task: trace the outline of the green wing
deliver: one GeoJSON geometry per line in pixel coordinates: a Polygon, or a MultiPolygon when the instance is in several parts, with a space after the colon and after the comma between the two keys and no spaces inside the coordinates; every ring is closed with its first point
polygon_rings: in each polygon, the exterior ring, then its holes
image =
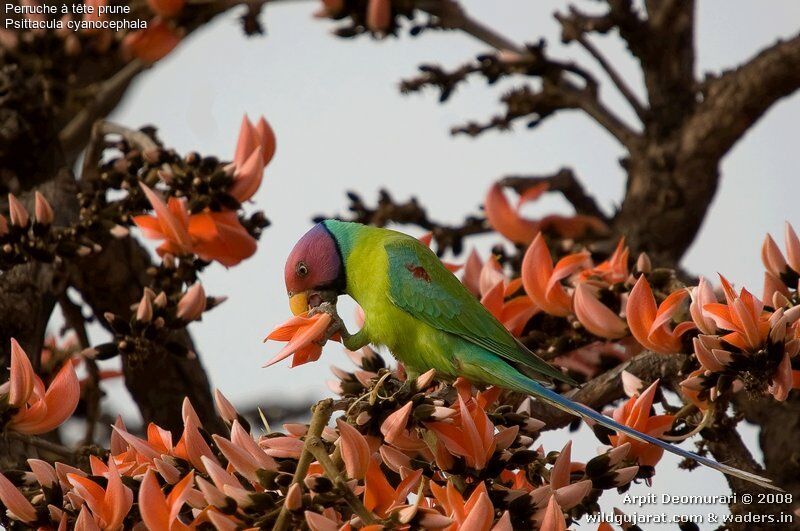
{"type": "Polygon", "coordinates": [[[469,292],[455,276],[444,267],[432,251],[411,237],[391,241],[385,245],[389,267],[389,298],[398,307],[436,329],[453,334],[513,363],[528,369],[544,380],[550,378],[577,385],[573,380],[534,354],[509,333],[505,327],[469,292]]]}

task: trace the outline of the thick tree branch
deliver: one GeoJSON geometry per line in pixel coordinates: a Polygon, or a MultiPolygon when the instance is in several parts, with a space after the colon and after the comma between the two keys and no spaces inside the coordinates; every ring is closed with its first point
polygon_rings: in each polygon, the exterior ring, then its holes
{"type": "Polygon", "coordinates": [[[144,64],[137,60],[132,60],[108,79],[98,84],[94,91],[94,98],[79,112],[69,122],[62,130],[58,136],[68,160],[73,161],[86,145],[86,140],[94,123],[98,118],[107,116],[117,105],[122,98],[129,85],[138,74],[147,68],[144,64]]]}
{"type": "MultiPolygon", "coordinates": [[[[7,367],[10,351],[10,338],[16,338],[32,360],[34,367],[38,368],[47,325],[51,313],[58,299],[63,293],[67,286],[63,271],[54,263],[45,264],[37,261],[22,264],[0,274],[0,347],[0,367],[7,367]]],[[[71,176],[65,172],[59,172],[55,179],[40,186],[39,190],[49,201],[56,215],[54,225],[61,226],[69,225],[73,217],[77,217],[78,207],[76,196],[77,189],[71,176]]],[[[34,193],[30,192],[18,197],[29,211],[33,211],[34,193]]],[[[0,375],[1,380],[7,379],[7,374],[4,370],[0,375]]]]}
{"type": "MultiPolygon", "coordinates": [[[[673,379],[677,377],[685,360],[685,356],[680,354],[666,355],[650,352],[646,352],[599,375],[582,386],[564,394],[569,399],[583,404],[595,409],[599,409],[625,396],[620,376],[623,371],[627,371],[647,382],[654,381],[658,379],[673,379]]],[[[537,400],[532,407],[531,416],[545,422],[545,430],[557,429],[566,426],[575,420],[575,416],[537,400]]]]}
{"type": "Polygon", "coordinates": [[[760,52],[746,63],[717,77],[710,77],[702,86],[702,101],[685,126],[681,140],[684,156],[688,158],[700,156],[721,158],[773,104],[800,88],[800,33],[790,39],[779,42],[760,52]]]}

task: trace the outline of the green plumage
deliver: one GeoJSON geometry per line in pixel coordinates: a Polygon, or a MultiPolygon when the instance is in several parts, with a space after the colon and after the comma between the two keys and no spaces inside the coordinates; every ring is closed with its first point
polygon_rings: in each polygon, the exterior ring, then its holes
{"type": "Polygon", "coordinates": [[[434,367],[440,375],[452,377],[463,376],[476,382],[514,387],[512,374],[518,369],[532,377],[548,382],[553,379],[574,383],[560,371],[536,356],[514,338],[441,262],[429,248],[410,236],[390,230],[336,221],[326,221],[325,225],[337,241],[344,260],[347,292],[364,308],[366,319],[362,337],[371,343],[385,345],[414,372],[422,372],[434,367]]]}
{"type": "Polygon", "coordinates": [[[344,338],[345,345],[352,351],[369,343],[387,346],[412,374],[435,369],[439,377],[464,377],[474,383],[490,384],[533,395],[558,408],[602,425],[722,472],[771,489],[779,490],[768,479],[712,460],[635,430],[582,404],[574,402],[535,381],[553,379],[575,382],[536,356],[516,340],[442,264],[432,251],[414,238],[394,231],[351,223],[328,220],[323,223],[335,238],[344,262],[346,292],[362,306],[366,315],[364,328],[354,335],[344,338]]]}

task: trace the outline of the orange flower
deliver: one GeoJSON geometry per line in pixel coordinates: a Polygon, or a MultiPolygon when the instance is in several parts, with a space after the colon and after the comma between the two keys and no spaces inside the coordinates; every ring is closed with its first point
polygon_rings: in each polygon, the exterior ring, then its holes
{"type": "Polygon", "coordinates": [[[406,429],[413,407],[413,402],[407,402],[406,404],[386,417],[381,426],[380,430],[384,437],[385,442],[401,450],[408,451],[417,451],[426,447],[425,443],[417,436],[416,432],[406,429]]]}
{"type": "Polygon", "coordinates": [[[459,402],[458,415],[445,422],[435,422],[425,423],[427,427],[435,433],[439,441],[451,454],[463,457],[471,468],[479,470],[484,468],[494,453],[497,446],[496,438],[502,436],[502,432],[494,436],[494,426],[482,408],[470,400],[470,408],[459,395],[459,402]]]}
{"type": "Polygon", "coordinates": [[[28,500],[7,477],[0,472],[0,501],[5,507],[11,518],[24,522],[34,522],[37,518],[36,509],[28,500]]]}
{"type": "Polygon", "coordinates": [[[729,282],[724,277],[720,276],[727,304],[715,303],[706,304],[703,309],[716,324],[720,328],[731,332],[722,337],[723,340],[743,350],[758,351],[769,336],[770,326],[769,322],[770,314],[764,311],[763,303],[742,287],[738,296],[729,282]]]}
{"type": "Polygon", "coordinates": [[[526,294],[513,297],[513,293],[519,290],[521,283],[521,278],[508,281],[501,269],[495,269],[492,264],[496,264],[499,268],[496,258],[492,257],[483,267],[483,272],[480,277],[479,287],[481,295],[481,302],[489,311],[499,321],[515,336],[521,334],[526,323],[540,310],[526,294]]]}
{"type": "Polygon", "coordinates": [[[391,510],[406,503],[409,494],[417,489],[422,476],[422,470],[412,470],[401,468],[400,475],[402,479],[396,488],[392,487],[381,469],[381,464],[377,456],[373,456],[370,462],[365,475],[365,482],[363,499],[364,505],[369,511],[373,511],[381,517],[385,517],[391,510]]]}
{"type": "Polygon", "coordinates": [[[572,314],[572,296],[560,282],[590,265],[590,255],[585,252],[569,255],[561,259],[554,268],[550,252],[541,234],[538,234],[525,253],[522,264],[521,273],[522,280],[525,291],[539,308],[552,315],[563,317],[572,314]]]}
{"type": "Polygon", "coordinates": [[[359,479],[363,479],[366,474],[370,461],[372,453],[365,437],[355,428],[341,419],[337,419],[337,425],[340,435],[340,449],[347,473],[350,478],[359,479]]]}
{"type": "Polygon", "coordinates": [[[191,216],[189,222],[189,234],[196,238],[195,251],[203,260],[216,260],[226,267],[234,266],[255,253],[257,246],[256,240],[251,236],[241,224],[236,213],[232,211],[226,211],[218,212],[206,211],[191,216]]]}
{"type": "Polygon", "coordinates": [[[626,323],[615,313],[598,299],[590,282],[581,282],[576,288],[574,294],[574,313],[583,326],[592,334],[607,339],[618,339],[628,334],[626,323]]]}
{"type": "Polygon", "coordinates": [[[520,244],[528,244],[541,231],[551,231],[565,238],[574,238],[582,236],[591,231],[601,234],[608,232],[607,226],[599,219],[591,216],[578,215],[574,216],[548,215],[537,221],[520,216],[520,209],[525,203],[538,199],[548,188],[548,184],[544,183],[531,187],[521,195],[516,208],[511,206],[503,191],[503,187],[499,183],[495,183],[488,191],[484,204],[485,213],[490,226],[512,242],[520,244]]]}
{"type": "Polygon", "coordinates": [[[8,405],[17,410],[7,423],[6,428],[22,434],[33,435],[49,432],[59,426],[71,416],[77,406],[80,395],[80,385],[71,360],[67,361],[58,372],[47,389],[42,381],[34,372],[28,356],[13,337],[11,343],[11,368],[9,381],[0,387],[0,395],[5,394],[8,405]]]}
{"type": "Polygon", "coordinates": [[[698,286],[691,288],[689,291],[691,299],[690,308],[690,314],[698,330],[704,334],[714,334],[717,330],[715,322],[704,309],[706,305],[718,302],[711,285],[702,275],[699,280],[698,286]]]}
{"type": "Polygon", "coordinates": [[[196,254],[204,260],[215,260],[227,267],[233,266],[252,255],[256,249],[256,242],[241,225],[235,212],[228,211],[218,212],[206,211],[190,216],[185,199],[170,197],[166,205],[153,190],[140,182],[142,190],[154,209],[155,216],[143,215],[135,216],[133,220],[147,238],[166,240],[156,249],[160,257],[167,253],[178,255],[196,254]]]}
{"type": "Polygon", "coordinates": [[[248,432],[239,424],[238,420],[234,420],[231,426],[231,436],[230,441],[216,434],[211,437],[232,468],[256,486],[259,482],[258,471],[263,470],[277,470],[277,464],[272,457],[268,456],[260,446],[256,443],[248,432]]]}
{"type": "Polygon", "coordinates": [[[785,238],[786,258],[770,235],[767,235],[762,246],[761,255],[762,261],[768,272],[778,278],[784,278],[792,271],[795,273],[800,273],[800,240],[789,222],[785,223],[785,238]]]}
{"type": "Polygon", "coordinates": [[[690,373],[687,377],[679,383],[681,394],[685,397],[699,409],[703,411],[707,410],[709,406],[709,400],[713,402],[715,389],[711,389],[707,400],[700,397],[700,394],[704,391],[703,380],[707,373],[705,368],[702,367],[690,373]]]}
{"type": "Polygon", "coordinates": [[[540,311],[539,309],[527,295],[522,295],[506,300],[503,295],[504,291],[502,283],[498,283],[495,287],[488,292],[482,297],[481,302],[490,312],[499,321],[515,336],[519,336],[530,319],[540,311]]]}
{"type": "Polygon", "coordinates": [[[138,505],[142,520],[148,529],[162,531],[187,531],[192,528],[178,520],[178,516],[191,490],[194,480],[194,472],[190,471],[185,477],[172,488],[169,495],[165,497],[152,470],[147,470],[141,483],[138,496],[138,505]]]}
{"type": "MultiPolygon", "coordinates": [[[[771,313],[764,310],[764,304],[745,289],[737,295],[728,281],[720,276],[727,304],[717,303],[715,298],[707,297],[713,301],[703,305],[702,316],[711,323],[705,330],[716,332],[717,327],[730,332],[724,335],[701,335],[694,339],[694,352],[703,369],[712,372],[751,372],[758,376],[755,380],[763,380],[766,375],[769,379],[769,385],[766,390],[778,401],[786,400],[791,389],[795,387],[792,359],[800,352],[800,340],[796,336],[798,314],[796,307],[786,311],[781,307],[771,313]],[[767,365],[762,358],[752,358],[751,354],[766,354],[773,360],[767,365]],[[758,374],[766,367],[776,367],[772,374],[758,374]]],[[[697,377],[684,380],[685,386],[696,387],[702,382],[697,377]]],[[[692,312],[696,322],[700,319],[694,314],[702,314],[696,307],[692,312]]]]}
{"type": "Polygon", "coordinates": [[[597,280],[609,285],[620,283],[625,281],[629,275],[628,260],[629,262],[629,250],[623,237],[619,241],[617,246],[609,259],[590,269],[587,269],[581,272],[579,278],[580,281],[597,280]]]}
{"type": "Polygon", "coordinates": [[[477,296],[481,295],[479,286],[483,265],[480,257],[475,249],[472,249],[469,254],[463,269],[462,282],[468,290],[477,296]]]}
{"type": "Polygon", "coordinates": [[[186,0],[147,0],[148,5],[155,14],[167,18],[171,18],[178,14],[183,8],[186,0]]]}
{"type": "Polygon", "coordinates": [[[679,308],[681,303],[688,294],[685,290],[676,291],[671,294],[658,307],[647,279],[642,274],[637,281],[628,298],[626,306],[626,318],[631,332],[638,342],[646,348],[655,352],[667,354],[679,352],[682,348],[681,335],[696,326],[690,321],[679,323],[673,330],[670,325],[670,321],[679,308]]]}
{"type": "Polygon", "coordinates": [[[467,529],[471,531],[490,531],[494,517],[494,508],[488,495],[485,483],[481,482],[479,486],[475,488],[466,502],[456,487],[449,481],[445,487],[431,481],[430,488],[435,500],[447,516],[455,522],[447,531],[454,531],[458,529],[467,529]]]}
{"type": "MultiPolygon", "coordinates": [[[[622,406],[614,410],[613,417],[617,422],[654,437],[660,437],[671,428],[675,415],[650,415],[653,401],[658,385],[658,379],[640,394],[634,392],[630,385],[625,387],[630,397],[622,406]]],[[[618,447],[630,442],[631,447],[628,456],[636,459],[640,465],[653,467],[660,459],[663,454],[664,450],[654,445],[636,440],[625,434],[609,436],[612,446],[618,447]]]]}
{"type": "Polygon", "coordinates": [[[123,485],[119,472],[116,467],[113,460],[110,460],[107,470],[107,484],[104,488],[86,477],[75,474],[67,474],[67,478],[73,488],[75,493],[83,499],[91,512],[92,517],[100,528],[106,530],[114,530],[121,529],[125,517],[131,509],[133,502],[133,494],[130,488],[123,485]]]}
{"type": "Polygon", "coordinates": [[[540,232],[541,226],[540,222],[521,217],[519,211],[520,207],[526,202],[538,199],[548,188],[548,184],[541,184],[530,189],[522,195],[516,208],[512,207],[506,197],[502,187],[498,182],[490,187],[484,202],[484,208],[488,223],[495,230],[512,242],[522,244],[527,244],[540,232]]]}
{"type": "Polygon", "coordinates": [[[566,523],[561,508],[556,500],[555,496],[551,496],[548,503],[540,528],[540,531],[566,531],[566,523]]]}
{"type": "Polygon", "coordinates": [[[258,189],[262,181],[264,167],[271,161],[276,150],[276,138],[274,132],[268,122],[262,116],[258,121],[255,127],[245,114],[241,125],[233,162],[234,172],[234,181],[228,193],[240,202],[250,199],[258,189]]]}
{"type": "Polygon", "coordinates": [[[155,63],[167,55],[180,43],[182,36],[161,18],[156,17],[148,23],[147,29],[130,32],[123,38],[122,45],[124,51],[127,56],[136,58],[147,64],[155,63]]]}
{"type": "MultiPolygon", "coordinates": [[[[288,343],[269,361],[262,367],[268,367],[294,354],[291,367],[295,367],[310,362],[318,360],[322,352],[322,345],[318,342],[323,336],[331,322],[331,316],[326,313],[318,313],[311,316],[306,312],[292,318],[275,328],[264,340],[287,341],[288,343]]],[[[338,334],[331,338],[338,341],[338,334]]]]}

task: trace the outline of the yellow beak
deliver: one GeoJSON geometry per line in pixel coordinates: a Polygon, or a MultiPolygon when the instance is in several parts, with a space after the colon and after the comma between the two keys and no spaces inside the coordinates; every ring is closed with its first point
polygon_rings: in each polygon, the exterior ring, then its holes
{"type": "Polygon", "coordinates": [[[306,292],[302,292],[293,295],[290,297],[289,302],[290,309],[294,315],[298,315],[303,313],[308,310],[308,300],[306,292]]]}

